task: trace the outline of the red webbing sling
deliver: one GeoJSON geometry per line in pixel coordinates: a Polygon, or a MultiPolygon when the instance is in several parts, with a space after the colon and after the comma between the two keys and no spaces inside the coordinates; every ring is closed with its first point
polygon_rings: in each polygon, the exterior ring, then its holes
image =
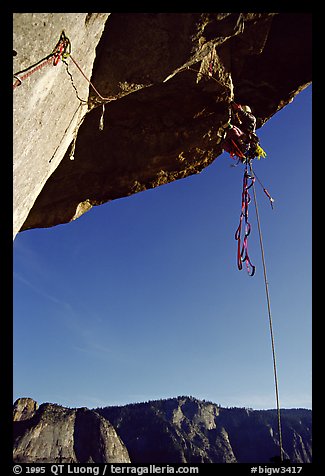
{"type": "Polygon", "coordinates": [[[245,262],[247,270],[250,276],[253,276],[255,272],[255,266],[251,262],[248,252],[248,237],[250,233],[251,227],[248,221],[248,207],[251,200],[250,195],[248,191],[253,185],[255,181],[255,177],[249,175],[246,167],[243,179],[242,201],[242,205],[239,225],[235,233],[235,238],[238,242],[237,249],[237,265],[239,270],[243,269],[242,268],[242,263],[245,262]],[[244,219],[245,223],[245,227],[244,232],[243,242],[241,245],[242,224],[244,219]],[[251,181],[249,185],[249,180],[251,181]]]}

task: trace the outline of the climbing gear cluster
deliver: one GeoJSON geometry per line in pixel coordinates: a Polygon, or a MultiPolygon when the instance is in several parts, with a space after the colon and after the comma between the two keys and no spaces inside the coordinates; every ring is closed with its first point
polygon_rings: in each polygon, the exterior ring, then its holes
{"type": "Polygon", "coordinates": [[[235,233],[235,240],[238,242],[237,247],[237,266],[240,271],[242,268],[242,263],[245,262],[248,273],[252,277],[255,273],[255,267],[251,262],[248,252],[248,237],[251,231],[251,226],[248,220],[248,212],[251,199],[249,189],[254,186],[256,179],[258,180],[265,194],[268,197],[272,210],[274,201],[267,189],[263,185],[252,168],[252,161],[247,161],[245,165],[244,177],[243,178],[242,199],[240,219],[239,225],[235,233]],[[243,222],[245,223],[243,240],[242,238],[243,222]],[[248,171],[248,164],[250,167],[250,174],[248,171]]]}
{"type": "Polygon", "coordinates": [[[222,141],[222,146],[225,151],[229,153],[231,158],[237,158],[238,162],[246,163],[255,158],[259,159],[262,157],[266,157],[266,153],[259,144],[259,139],[255,132],[256,124],[256,119],[253,115],[249,106],[245,105],[239,105],[232,101],[230,108],[230,118],[228,122],[221,127],[221,131],[218,131],[218,143],[222,141]]]}
{"type": "MultiPolygon", "coordinates": [[[[49,65],[52,63],[53,66],[57,66],[60,60],[67,65],[67,60],[69,57],[79,71],[102,101],[107,102],[118,99],[114,96],[105,97],[101,95],[93,84],[88,77],[87,77],[78,63],[71,54],[71,44],[70,39],[66,36],[64,31],[62,31],[59,39],[55,47],[51,53],[47,56],[36,63],[23,70],[19,71],[14,74],[15,81],[13,85],[13,89],[14,89],[21,85],[24,80],[47,65],[49,65]]],[[[76,89],[73,82],[71,74],[67,68],[67,71],[74,87],[76,89]]],[[[80,99],[77,92],[78,99],[82,102],[87,102],[87,101],[80,99]]]]}
{"type": "Polygon", "coordinates": [[[235,238],[237,242],[237,266],[240,271],[242,268],[242,263],[245,262],[248,273],[252,277],[255,273],[255,268],[250,259],[248,251],[248,240],[251,230],[251,226],[248,220],[248,216],[249,204],[251,200],[249,191],[254,185],[256,179],[258,180],[270,202],[272,209],[274,200],[253,171],[252,166],[252,162],[254,158],[266,157],[266,153],[259,144],[259,139],[255,133],[256,123],[256,119],[248,105],[240,105],[232,102],[230,109],[231,119],[222,126],[222,133],[218,135],[218,143],[221,143],[224,150],[228,152],[231,158],[237,158],[237,164],[241,163],[245,165],[243,181],[241,211],[239,225],[235,233],[235,238]],[[251,172],[248,172],[249,165],[251,172]]]}
{"type": "Polygon", "coordinates": [[[47,56],[31,66],[14,74],[15,81],[13,85],[13,89],[14,89],[22,84],[22,82],[36,72],[43,68],[44,66],[52,64],[54,67],[58,64],[60,60],[64,61],[70,54],[71,50],[71,44],[69,39],[65,35],[64,31],[62,31],[58,42],[52,52],[47,56]]]}
{"type": "MultiPolygon", "coordinates": [[[[94,85],[84,72],[81,67],[71,54],[71,44],[70,39],[66,36],[64,31],[62,31],[59,40],[51,53],[41,60],[25,69],[18,72],[13,75],[15,80],[13,84],[13,89],[15,89],[22,84],[22,82],[36,72],[48,65],[57,66],[60,60],[64,63],[72,85],[75,91],[77,98],[80,103],[78,109],[79,110],[80,106],[84,104],[88,104],[88,101],[80,97],[67,61],[69,57],[73,63],[84,78],[92,88],[100,99],[100,102],[102,106],[102,112],[99,125],[99,130],[102,131],[104,127],[104,123],[105,103],[118,99],[116,96],[105,97],[100,94],[94,85]]],[[[78,127],[79,127],[83,119],[78,124],[75,132],[69,159],[74,160],[74,151],[76,140],[78,127]]],[[[49,162],[51,163],[52,157],[49,162]]]]}
{"type": "Polygon", "coordinates": [[[64,31],[62,31],[60,37],[60,38],[52,54],[54,57],[53,64],[55,67],[62,58],[62,62],[63,61],[68,58],[68,57],[71,53],[71,44],[69,38],[65,35],[64,31]]]}
{"type": "Polygon", "coordinates": [[[248,252],[248,237],[250,233],[251,229],[251,225],[248,221],[248,207],[251,200],[249,190],[253,185],[255,181],[255,177],[251,176],[248,172],[246,167],[243,178],[242,201],[240,219],[239,225],[235,233],[235,238],[238,242],[237,249],[237,265],[239,270],[243,269],[242,268],[242,262],[245,262],[248,273],[251,276],[253,276],[255,272],[255,266],[251,262],[248,252]],[[242,243],[241,242],[242,227],[243,221],[245,222],[244,237],[242,243]]]}

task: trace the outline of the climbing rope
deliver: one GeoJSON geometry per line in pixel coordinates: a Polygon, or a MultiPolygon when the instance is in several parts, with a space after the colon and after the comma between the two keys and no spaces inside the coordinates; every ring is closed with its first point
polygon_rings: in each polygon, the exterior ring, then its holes
{"type": "Polygon", "coordinates": [[[13,75],[16,80],[13,85],[13,89],[14,89],[22,84],[22,82],[33,74],[51,63],[55,67],[61,59],[64,60],[70,53],[71,44],[69,39],[65,35],[63,30],[57,44],[51,53],[34,64],[18,72],[13,75]]]}
{"type": "Polygon", "coordinates": [[[77,62],[72,56],[70,53],[70,58],[75,65],[78,69],[82,75],[93,89],[98,96],[104,101],[107,102],[112,101],[117,99],[117,98],[113,96],[105,97],[101,95],[90,80],[85,74],[77,62]]]}
{"type": "MultiPolygon", "coordinates": [[[[49,58],[41,60],[40,62],[36,63],[36,67],[34,64],[32,69],[22,76],[17,76],[26,70],[16,73],[13,76],[16,80],[13,85],[13,89],[14,89],[22,84],[22,82],[30,76],[35,72],[41,69],[52,61],[52,54],[49,58]]],[[[32,68],[31,66],[27,69],[32,68]]]]}
{"type": "Polygon", "coordinates": [[[281,415],[279,397],[279,389],[277,371],[275,345],[270,299],[263,240],[256,193],[255,184],[255,180],[257,179],[270,202],[272,209],[274,200],[257,176],[252,167],[252,160],[246,160],[243,182],[242,197],[242,205],[239,225],[235,233],[235,238],[238,242],[237,249],[237,266],[240,271],[242,268],[242,263],[245,262],[249,276],[253,276],[255,272],[255,267],[251,262],[248,253],[248,237],[252,228],[248,220],[248,207],[251,200],[249,190],[251,187],[253,191],[254,202],[257,221],[263,269],[264,280],[267,304],[268,317],[272,351],[273,367],[277,413],[277,419],[279,440],[280,458],[282,463],[284,453],[282,440],[281,421],[281,415]],[[244,233],[243,244],[241,245],[242,224],[244,220],[245,224],[245,229],[244,233]],[[248,172],[249,165],[249,174],[248,172]]]}
{"type": "MultiPolygon", "coordinates": [[[[52,63],[53,66],[56,66],[59,62],[61,60],[67,65],[66,61],[69,57],[79,71],[89,84],[101,100],[107,102],[112,101],[118,99],[113,96],[105,97],[101,95],[93,84],[90,80],[85,74],[80,66],[75,59],[71,56],[71,43],[68,37],[66,36],[64,31],[62,31],[58,42],[51,54],[50,54],[36,63],[23,70],[18,72],[13,75],[16,80],[13,85],[13,89],[21,85],[23,81],[33,74],[37,71],[43,68],[43,67],[52,63]]],[[[73,86],[76,90],[71,74],[67,67],[67,71],[72,81],[73,86]]],[[[78,99],[82,102],[87,102],[84,100],[79,98],[77,90],[76,92],[78,99]]]]}
{"type": "Polygon", "coordinates": [[[264,186],[260,179],[258,177],[255,171],[254,172],[254,176],[257,180],[261,186],[264,192],[268,198],[270,202],[271,207],[272,209],[274,208],[273,204],[275,200],[273,199],[268,191],[264,186]]]}
{"type": "MultiPolygon", "coordinates": [[[[255,187],[255,179],[256,175],[253,170],[252,165],[252,161],[249,162],[250,172],[250,176],[252,179],[252,184],[251,184],[253,191],[255,209],[257,221],[259,235],[259,239],[262,259],[264,279],[268,313],[270,334],[272,351],[273,363],[273,368],[275,385],[275,389],[277,412],[278,433],[279,437],[280,457],[282,463],[283,460],[283,445],[282,441],[281,420],[281,416],[279,398],[279,394],[278,381],[276,360],[275,345],[271,310],[269,290],[268,283],[266,266],[263,242],[262,233],[259,215],[257,199],[255,187]]],[[[272,202],[270,198],[271,205],[272,207],[272,202]]],[[[265,191],[264,186],[263,189],[265,191]]]]}

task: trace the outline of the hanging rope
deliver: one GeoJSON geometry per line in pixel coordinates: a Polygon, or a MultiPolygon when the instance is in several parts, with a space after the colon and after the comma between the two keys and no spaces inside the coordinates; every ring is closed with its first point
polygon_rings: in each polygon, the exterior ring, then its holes
{"type": "Polygon", "coordinates": [[[93,89],[98,96],[104,101],[107,102],[112,101],[118,99],[114,96],[105,97],[101,95],[90,80],[85,74],[77,62],[72,56],[70,53],[70,58],[75,65],[78,69],[82,75],[93,89]]]}
{"type": "Polygon", "coordinates": [[[261,186],[264,192],[268,198],[270,202],[271,207],[272,209],[274,208],[273,204],[275,200],[273,199],[268,191],[264,186],[260,179],[258,177],[255,171],[254,172],[254,176],[257,180],[261,186]]]}
{"type": "Polygon", "coordinates": [[[254,184],[256,175],[253,171],[252,164],[252,160],[249,163],[250,170],[250,174],[252,178],[252,184],[254,200],[256,214],[258,227],[259,237],[263,268],[264,279],[268,313],[270,334],[271,340],[273,363],[274,378],[275,384],[275,388],[277,411],[278,431],[279,439],[280,455],[281,463],[283,460],[283,446],[282,441],[281,420],[281,416],[279,398],[279,394],[276,359],[275,346],[271,311],[270,298],[269,292],[267,275],[265,258],[261,227],[259,215],[255,186],[254,184]]]}

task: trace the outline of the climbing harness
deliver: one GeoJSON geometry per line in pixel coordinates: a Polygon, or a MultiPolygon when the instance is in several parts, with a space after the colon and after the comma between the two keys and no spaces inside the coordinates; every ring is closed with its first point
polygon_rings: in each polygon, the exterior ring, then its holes
{"type": "Polygon", "coordinates": [[[231,158],[239,161],[245,164],[248,161],[254,159],[260,159],[261,157],[266,158],[266,153],[258,143],[255,134],[248,134],[248,138],[245,142],[245,135],[237,126],[229,124],[226,131],[224,131],[224,135],[223,142],[222,146],[225,151],[228,152],[231,158]]]}
{"type": "Polygon", "coordinates": [[[229,153],[231,158],[236,159],[245,164],[248,161],[252,159],[266,158],[266,153],[259,144],[259,139],[255,133],[256,119],[252,114],[249,106],[241,106],[232,101],[230,105],[230,116],[235,120],[233,125],[231,119],[218,130],[219,142],[223,141],[222,148],[229,153]],[[220,129],[223,132],[220,134],[220,129]]]}

